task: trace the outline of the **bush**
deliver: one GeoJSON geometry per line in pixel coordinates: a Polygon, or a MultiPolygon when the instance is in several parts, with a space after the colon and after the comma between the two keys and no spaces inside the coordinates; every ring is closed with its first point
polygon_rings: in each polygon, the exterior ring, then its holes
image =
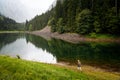
{"type": "Polygon", "coordinates": [[[94,33],[90,33],[90,37],[95,38],[97,37],[96,33],[92,32],[94,33]]]}
{"type": "Polygon", "coordinates": [[[58,33],[62,34],[63,32],[64,34],[64,27],[62,26],[60,26],[58,30],[58,33]]]}
{"type": "Polygon", "coordinates": [[[56,32],[56,27],[57,26],[53,25],[51,27],[51,32],[56,32]]]}

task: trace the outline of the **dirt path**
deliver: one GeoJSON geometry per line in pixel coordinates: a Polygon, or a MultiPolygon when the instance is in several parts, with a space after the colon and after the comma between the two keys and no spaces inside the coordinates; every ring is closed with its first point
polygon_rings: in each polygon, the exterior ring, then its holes
{"type": "Polygon", "coordinates": [[[54,33],[51,32],[50,27],[46,26],[48,27],[46,27],[43,29],[38,31],[28,32],[31,34],[37,35],[42,37],[48,40],[52,38],[54,38],[64,40],[68,42],[74,43],[85,42],[87,41],[90,42],[88,41],[93,42],[113,42],[120,43],[120,38],[116,39],[100,39],[90,38],[86,38],[83,36],[79,35],[75,33],[68,33],[60,34],[56,32],[54,33]]]}

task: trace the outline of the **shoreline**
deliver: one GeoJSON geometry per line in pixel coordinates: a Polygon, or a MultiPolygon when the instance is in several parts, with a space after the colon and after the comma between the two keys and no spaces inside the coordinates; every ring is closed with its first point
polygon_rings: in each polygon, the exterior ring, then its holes
{"type": "MultiPolygon", "coordinates": [[[[82,64],[81,69],[82,67],[82,72],[83,72],[87,73],[85,72],[89,73],[93,72],[91,73],[99,72],[106,73],[110,74],[110,73],[115,75],[119,75],[120,77],[120,72],[119,71],[115,71],[110,69],[100,68],[102,67],[93,66],[85,64],[82,64]]],[[[76,64],[71,64],[68,62],[61,61],[54,64],[52,63],[47,63],[36,61],[28,60],[24,59],[20,59],[17,57],[8,56],[4,55],[0,55],[0,57],[8,57],[14,59],[18,59],[19,60],[33,62],[34,63],[35,62],[45,64],[56,65],[54,66],[64,67],[68,69],[75,70],[73,71],[78,71],[79,73],[78,67],[77,69],[77,64],[75,63],[76,64]]]]}
{"type": "MultiPolygon", "coordinates": [[[[62,34],[54,33],[50,32],[50,27],[47,27],[43,29],[44,30],[30,32],[26,31],[24,32],[26,33],[35,35],[40,36],[48,40],[52,39],[50,38],[55,38],[64,40],[68,42],[75,43],[83,42],[90,41],[95,42],[99,42],[99,40],[94,39],[96,40],[90,39],[86,40],[88,39],[84,37],[74,33],[68,33],[62,34]]],[[[87,65],[83,65],[83,70],[87,71],[87,70],[91,72],[94,72],[95,70],[95,72],[100,70],[100,71],[104,72],[111,73],[115,74],[120,75],[119,72],[116,72],[104,69],[97,67],[95,67],[87,65]]],[[[64,63],[59,62],[61,63],[55,65],[71,68],[69,69],[77,70],[77,69],[76,65],[71,65],[64,63]]],[[[111,41],[112,40],[108,41],[106,40],[104,41],[100,41],[103,42],[115,42],[119,43],[119,40],[113,41],[115,40],[111,41]]],[[[21,32],[14,32],[17,33],[23,33],[21,32]]]]}
{"type": "Polygon", "coordinates": [[[78,34],[74,33],[68,33],[60,34],[56,32],[54,33],[51,32],[50,27],[46,26],[48,27],[45,27],[44,29],[36,31],[28,32],[26,33],[31,34],[38,36],[40,36],[48,40],[52,39],[50,38],[60,39],[68,42],[78,44],[76,43],[85,42],[109,42],[116,43],[120,43],[120,38],[110,39],[109,38],[107,39],[102,38],[104,39],[90,38],[88,38],[78,34]]]}
{"type": "MultiPolygon", "coordinates": [[[[82,42],[104,42],[119,43],[120,45],[120,39],[119,38],[117,39],[108,39],[110,38],[106,39],[102,39],[88,38],[81,36],[75,33],[66,33],[62,34],[56,33],[58,32],[53,33],[50,31],[50,27],[46,26],[48,27],[45,27],[44,29],[36,31],[28,32],[26,33],[34,35],[39,36],[47,40],[51,40],[51,38],[60,39],[71,43],[76,44],[82,42]]],[[[90,66],[91,67],[95,69],[93,70],[97,69],[101,69],[103,71],[115,73],[119,73],[119,71],[117,72],[118,71],[107,70],[103,68],[90,66]]],[[[64,62],[61,63],[60,61],[60,64],[57,65],[66,66],[74,66],[75,68],[75,65],[70,65],[64,62]]],[[[89,66],[88,64],[87,66],[89,66]]]]}
{"type": "Polygon", "coordinates": [[[34,35],[42,37],[47,40],[50,40],[51,38],[60,39],[64,41],[65,41],[76,44],[82,42],[104,42],[119,43],[120,45],[120,37],[116,38],[94,38],[86,37],[82,35],[80,35],[76,33],[68,33],[60,34],[57,32],[52,33],[49,26],[47,26],[41,30],[33,31],[0,31],[0,34],[5,33],[25,33],[34,35]]]}
{"type": "MultiPolygon", "coordinates": [[[[91,65],[84,65],[84,63],[81,67],[82,71],[79,72],[81,72],[83,72],[89,75],[91,75],[98,72],[101,73],[111,74],[112,76],[112,74],[120,76],[120,73],[118,72],[107,70],[102,68],[90,66],[91,65]]],[[[64,67],[78,72],[80,71],[78,70],[77,65],[70,65],[63,62],[60,62],[56,64],[52,64],[54,65],[64,67]]]]}

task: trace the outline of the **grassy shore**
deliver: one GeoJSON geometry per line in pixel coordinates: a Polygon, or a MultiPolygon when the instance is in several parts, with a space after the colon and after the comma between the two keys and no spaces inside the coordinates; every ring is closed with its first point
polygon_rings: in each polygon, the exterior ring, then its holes
{"type": "Polygon", "coordinates": [[[120,39],[120,36],[119,35],[107,34],[101,34],[91,33],[87,35],[83,35],[87,38],[91,38],[102,39],[120,39]]]}
{"type": "Polygon", "coordinates": [[[0,31],[1,35],[3,33],[25,33],[25,31],[0,31]]]}
{"type": "Polygon", "coordinates": [[[48,64],[41,63],[37,62],[27,61],[19,59],[9,57],[5,56],[0,56],[0,80],[120,80],[120,75],[118,74],[114,74],[109,72],[105,72],[100,70],[95,70],[92,68],[87,66],[83,66],[83,71],[81,72],[77,70],[75,66],[64,66],[48,64]]]}

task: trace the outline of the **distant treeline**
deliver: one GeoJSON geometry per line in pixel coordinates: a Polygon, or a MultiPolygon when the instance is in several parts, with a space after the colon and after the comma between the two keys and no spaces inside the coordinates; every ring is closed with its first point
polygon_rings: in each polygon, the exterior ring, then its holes
{"type": "Polygon", "coordinates": [[[120,34],[120,1],[118,0],[57,0],[56,6],[54,7],[49,11],[39,16],[36,16],[35,18],[28,22],[27,20],[26,23],[26,29],[29,30],[36,30],[44,28],[46,25],[50,25],[51,27],[52,32],[57,32],[62,33],[69,32],[73,32],[81,34],[99,33],[110,34],[120,34]]]}
{"type": "Polygon", "coordinates": [[[24,30],[24,24],[17,23],[17,22],[11,19],[0,14],[0,31],[4,31],[15,30],[24,30]]]}

